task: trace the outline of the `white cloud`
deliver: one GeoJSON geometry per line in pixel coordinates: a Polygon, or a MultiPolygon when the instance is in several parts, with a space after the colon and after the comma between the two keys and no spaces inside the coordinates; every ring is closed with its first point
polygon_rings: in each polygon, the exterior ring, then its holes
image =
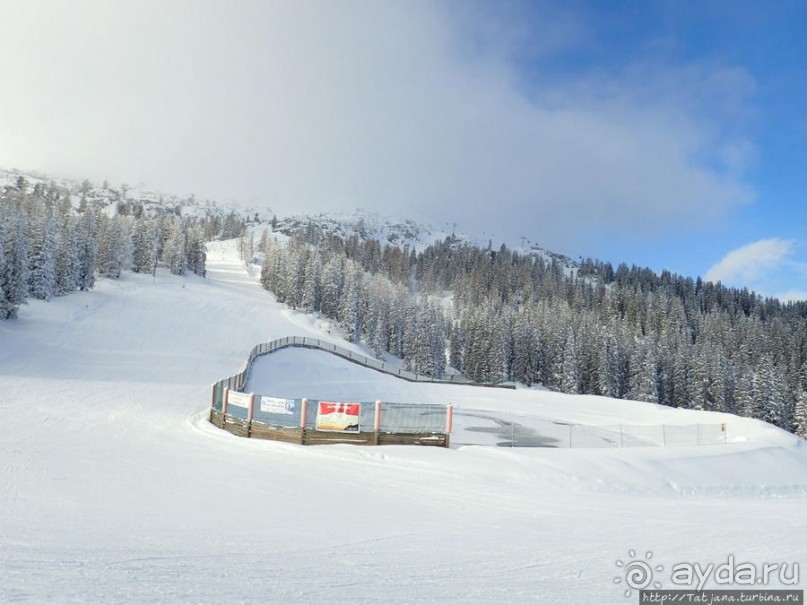
{"type": "Polygon", "coordinates": [[[780,300],[784,302],[807,302],[807,291],[790,290],[775,296],[780,300]]]}
{"type": "MultiPolygon", "coordinates": [[[[754,147],[726,126],[742,111],[755,83],[743,69],[698,63],[669,70],[645,61],[619,73],[550,78],[539,71],[526,80],[514,68],[513,55],[526,39],[517,14],[492,22],[480,7],[460,17],[442,3],[261,1],[223,2],[161,1],[4,2],[4,32],[0,39],[0,164],[121,181],[142,181],[173,191],[259,202],[283,212],[363,207],[388,212],[416,211],[442,220],[461,221],[461,229],[492,231],[509,239],[524,235],[544,245],[566,251],[594,228],[633,237],[714,224],[735,206],[754,198],[742,177],[754,147]],[[704,108],[716,106],[728,113],[716,117],[704,108]]],[[[558,9],[528,36],[533,54],[550,57],[565,45],[584,44],[585,33],[573,19],[558,9]]]]}
{"type": "Polygon", "coordinates": [[[790,258],[795,251],[796,241],[777,238],[771,238],[752,243],[732,251],[708,270],[705,276],[705,280],[715,282],[719,281],[726,285],[752,287],[761,281],[768,280],[769,276],[777,272],[784,266],[788,264],[790,258]]]}

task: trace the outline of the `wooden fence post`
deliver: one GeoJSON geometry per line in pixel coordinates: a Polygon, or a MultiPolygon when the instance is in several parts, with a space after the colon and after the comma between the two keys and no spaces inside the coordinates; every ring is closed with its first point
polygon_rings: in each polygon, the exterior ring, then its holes
{"type": "Polygon", "coordinates": [[[305,434],[306,430],[307,410],[307,406],[308,402],[307,398],[303,398],[301,402],[301,417],[300,421],[301,439],[301,444],[304,445],[306,444],[306,436],[305,434]]]}
{"type": "Polygon", "coordinates": [[[452,430],[453,424],[453,404],[448,404],[446,408],[446,425],[445,430],[446,434],[450,434],[452,430]]]}
{"type": "Polygon", "coordinates": [[[223,391],[222,402],[222,416],[226,415],[228,400],[229,389],[224,387],[223,391]]]}
{"type": "Polygon", "coordinates": [[[255,394],[251,392],[247,416],[247,438],[251,437],[251,427],[254,415],[255,394]]]}
{"type": "Polygon", "coordinates": [[[381,401],[376,399],[375,406],[374,431],[374,445],[378,445],[379,434],[381,421],[381,401]]]}

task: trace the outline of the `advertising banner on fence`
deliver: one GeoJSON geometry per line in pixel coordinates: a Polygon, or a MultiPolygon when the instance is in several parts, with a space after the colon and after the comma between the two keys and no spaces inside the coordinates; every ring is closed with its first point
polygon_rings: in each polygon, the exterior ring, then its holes
{"type": "Polygon", "coordinates": [[[294,413],[295,404],[295,400],[291,399],[285,399],[262,396],[260,400],[260,411],[265,413],[286,414],[290,415],[294,413]]]}
{"type": "Polygon", "coordinates": [[[316,429],[323,431],[342,431],[359,432],[360,403],[349,403],[320,401],[318,406],[316,424],[316,429]]]}
{"type": "Polygon", "coordinates": [[[236,406],[248,409],[250,404],[251,398],[251,394],[243,393],[235,391],[230,390],[228,393],[228,405],[236,406]]]}

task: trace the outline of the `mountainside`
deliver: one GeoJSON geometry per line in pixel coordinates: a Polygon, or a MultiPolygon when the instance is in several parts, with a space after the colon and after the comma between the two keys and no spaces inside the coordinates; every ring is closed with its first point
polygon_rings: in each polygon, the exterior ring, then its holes
{"type": "MultiPolygon", "coordinates": [[[[0,436],[0,602],[29,603],[315,603],[626,603],[626,570],[618,564],[633,550],[652,553],[656,583],[672,589],[671,566],[682,561],[719,565],[732,555],[738,562],[803,564],[807,483],[807,446],[795,437],[762,422],[713,412],[681,410],[654,404],[528,389],[505,390],[404,383],[316,351],[296,350],[267,357],[254,376],[264,394],[453,403],[458,424],[453,449],[408,447],[302,446],[234,437],[207,423],[210,383],[238,371],[252,345],[288,335],[311,336],[368,354],[367,348],[340,340],[338,327],[325,318],[290,310],[257,285],[257,275],[240,260],[234,240],[209,244],[207,277],[124,273],[119,280],[99,280],[94,290],[25,305],[16,321],[0,322],[0,408],[4,421],[0,436]],[[495,443],[507,429],[568,432],[569,424],[679,429],[727,423],[727,444],[676,447],[524,448],[469,446],[460,443],[495,443]]],[[[787,588],[775,573],[764,588],[787,588]]],[[[726,588],[709,577],[706,588],[726,588]]]]}
{"type": "MultiPolygon", "coordinates": [[[[456,224],[445,225],[441,228],[435,227],[426,219],[414,220],[410,218],[394,218],[363,210],[357,209],[350,213],[320,213],[279,218],[273,222],[273,230],[286,235],[298,235],[304,237],[313,233],[323,236],[334,236],[345,240],[354,237],[361,241],[377,240],[381,246],[390,245],[422,252],[426,247],[449,239],[455,247],[465,244],[497,250],[502,246],[503,241],[490,239],[484,240],[465,233],[456,231],[456,224]]],[[[520,243],[505,243],[510,249],[520,251],[524,254],[540,257],[547,261],[554,260],[570,271],[578,268],[580,264],[565,256],[546,250],[535,244],[524,241],[520,243]]]]}
{"type": "MultiPolygon", "coordinates": [[[[312,229],[323,235],[336,236],[345,239],[354,236],[363,241],[373,239],[378,240],[382,246],[386,244],[420,250],[436,241],[440,241],[451,235],[450,231],[438,229],[425,222],[419,222],[409,219],[396,219],[382,216],[378,214],[357,209],[351,213],[320,213],[313,215],[292,216],[278,219],[273,227],[277,231],[287,235],[300,234],[312,229]]],[[[457,239],[464,240],[465,236],[459,235],[457,239]]]]}
{"type": "Polygon", "coordinates": [[[464,236],[445,232],[411,220],[392,220],[364,212],[261,221],[260,215],[196,213],[216,206],[168,206],[163,198],[146,202],[153,211],[123,189],[78,184],[78,203],[57,186],[8,173],[0,214],[0,318],[13,318],[27,298],[45,299],[93,287],[96,274],[117,278],[124,270],[155,274],[161,266],[180,276],[189,270],[204,276],[204,241],[241,235],[240,251],[247,262],[262,257],[261,284],[288,306],[335,320],[351,341],[365,343],[377,355],[390,354],[418,373],[440,376],[447,371],[477,381],[535,383],[567,393],[594,394],[699,410],[714,410],[762,419],[803,436],[807,434],[807,303],[785,303],[697,279],[587,259],[579,264],[536,248],[517,250],[505,246],[481,245],[464,236]],[[254,238],[261,233],[257,251],[254,238]]]}

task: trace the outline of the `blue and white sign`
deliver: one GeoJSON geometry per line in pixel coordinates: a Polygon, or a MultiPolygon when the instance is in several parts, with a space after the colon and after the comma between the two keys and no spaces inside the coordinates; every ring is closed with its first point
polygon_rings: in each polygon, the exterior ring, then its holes
{"type": "Polygon", "coordinates": [[[260,410],[265,413],[286,414],[294,414],[295,400],[291,399],[285,399],[262,396],[260,400],[260,410]]]}

